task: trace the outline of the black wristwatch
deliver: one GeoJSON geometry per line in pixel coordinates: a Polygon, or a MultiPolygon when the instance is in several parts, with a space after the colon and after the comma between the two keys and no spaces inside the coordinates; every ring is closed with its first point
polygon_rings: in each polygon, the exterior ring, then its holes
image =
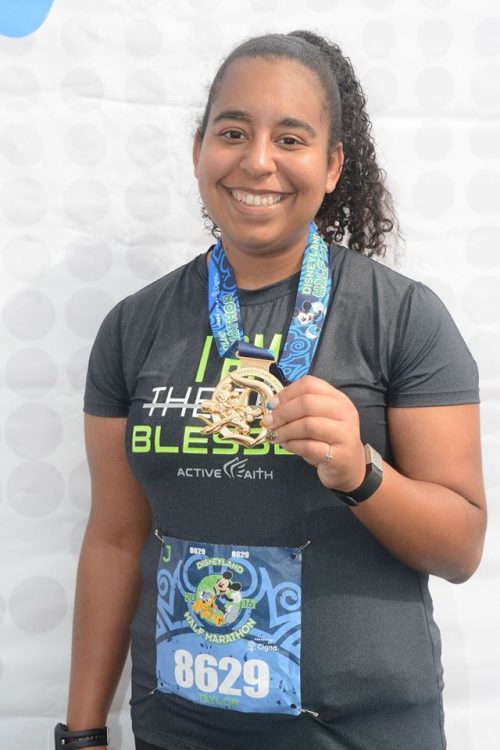
{"type": "Polygon", "coordinates": [[[338,497],[349,506],[354,507],[371,497],[379,487],[382,482],[383,476],[383,461],[381,455],[370,445],[368,443],[364,444],[366,460],[366,470],[365,477],[361,485],[357,488],[347,493],[333,490],[338,497]]]}
{"type": "Polygon", "coordinates": [[[97,728],[75,731],[69,731],[66,724],[58,723],[55,728],[54,732],[55,738],[55,750],[78,750],[79,748],[98,747],[109,744],[109,735],[107,727],[97,728]]]}

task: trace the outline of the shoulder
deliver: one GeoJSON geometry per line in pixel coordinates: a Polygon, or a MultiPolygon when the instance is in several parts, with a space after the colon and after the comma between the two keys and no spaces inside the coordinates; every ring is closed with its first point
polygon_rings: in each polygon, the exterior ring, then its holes
{"type": "Polygon", "coordinates": [[[155,327],[156,322],[185,304],[196,305],[199,298],[205,300],[206,290],[205,254],[202,254],[144,287],[120,300],[108,313],[104,322],[120,329],[125,336],[130,328],[141,328],[144,333],[149,330],[151,326],[155,327]]]}
{"type": "Polygon", "coordinates": [[[334,274],[336,265],[347,283],[351,283],[360,288],[376,284],[375,290],[379,290],[400,297],[404,296],[410,288],[417,286],[425,287],[425,285],[392,268],[382,261],[365,255],[341,245],[333,244],[331,248],[333,256],[334,274]]]}
{"type": "Polygon", "coordinates": [[[143,310],[149,310],[169,299],[177,293],[204,293],[206,289],[206,271],[204,277],[205,259],[205,253],[193,259],[125,298],[120,303],[125,314],[133,314],[143,310]]]}
{"type": "Polygon", "coordinates": [[[397,325],[398,319],[409,306],[414,311],[446,310],[438,297],[426,284],[411,278],[380,261],[335,244],[332,248],[333,285],[338,297],[342,299],[352,312],[353,308],[358,308],[354,314],[361,314],[365,317],[378,319],[379,324],[390,327],[397,325]]]}

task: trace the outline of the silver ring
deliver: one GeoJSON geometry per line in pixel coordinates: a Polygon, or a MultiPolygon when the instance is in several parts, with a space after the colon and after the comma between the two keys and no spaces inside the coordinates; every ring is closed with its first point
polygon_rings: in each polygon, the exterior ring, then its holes
{"type": "Polygon", "coordinates": [[[278,435],[277,431],[270,429],[269,431],[268,429],[267,435],[268,441],[273,442],[277,441],[278,437],[278,435]]]}
{"type": "Polygon", "coordinates": [[[322,463],[324,463],[328,465],[333,459],[333,452],[332,445],[328,444],[328,451],[322,463]]]}

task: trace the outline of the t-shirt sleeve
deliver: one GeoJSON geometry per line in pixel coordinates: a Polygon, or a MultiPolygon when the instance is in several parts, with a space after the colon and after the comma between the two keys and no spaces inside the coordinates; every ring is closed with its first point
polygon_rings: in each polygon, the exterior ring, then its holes
{"type": "Polygon", "coordinates": [[[433,291],[423,283],[416,282],[406,290],[395,323],[391,360],[388,406],[397,407],[448,405],[471,403],[479,403],[479,381],[477,365],[447,308],[433,291]]]}
{"type": "Polygon", "coordinates": [[[88,368],[84,399],[84,412],[95,416],[114,417],[124,417],[128,416],[130,400],[123,368],[121,319],[122,315],[122,302],[110,311],[101,324],[91,351],[88,368]]]}

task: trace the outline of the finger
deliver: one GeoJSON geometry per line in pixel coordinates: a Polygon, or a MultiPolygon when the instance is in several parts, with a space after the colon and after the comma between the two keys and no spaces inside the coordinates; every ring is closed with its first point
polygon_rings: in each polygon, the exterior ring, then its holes
{"type": "Polygon", "coordinates": [[[326,442],[310,440],[291,440],[280,444],[287,450],[302,458],[308,463],[316,467],[323,463],[326,465],[330,463],[325,460],[329,454],[331,457],[330,461],[335,460],[335,448],[326,442]]]}
{"type": "Polygon", "coordinates": [[[293,399],[309,393],[327,395],[337,390],[324,380],[315,376],[307,375],[291,383],[278,393],[277,397],[281,405],[293,399]]]}
{"type": "Polygon", "coordinates": [[[343,443],[345,439],[345,435],[346,431],[343,423],[335,421],[331,419],[316,417],[306,417],[280,426],[274,424],[271,428],[270,442],[278,442],[281,444],[293,440],[310,440],[323,442],[334,445],[343,443]]]}
{"type": "Polygon", "coordinates": [[[321,417],[333,420],[344,420],[347,416],[349,408],[347,404],[340,400],[332,393],[327,395],[307,393],[303,395],[275,406],[271,413],[266,416],[265,424],[277,427],[306,417],[317,418],[321,417]]]}

